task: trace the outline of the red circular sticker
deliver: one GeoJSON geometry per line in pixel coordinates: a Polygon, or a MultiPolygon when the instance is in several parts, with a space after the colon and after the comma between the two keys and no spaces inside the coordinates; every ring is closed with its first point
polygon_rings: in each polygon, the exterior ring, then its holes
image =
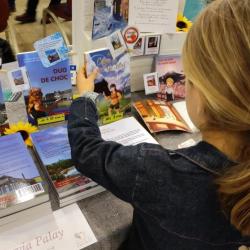
{"type": "Polygon", "coordinates": [[[134,27],[130,27],[126,29],[124,33],[124,39],[127,44],[131,44],[135,43],[138,39],[139,37],[139,33],[138,29],[137,29],[134,27]]]}

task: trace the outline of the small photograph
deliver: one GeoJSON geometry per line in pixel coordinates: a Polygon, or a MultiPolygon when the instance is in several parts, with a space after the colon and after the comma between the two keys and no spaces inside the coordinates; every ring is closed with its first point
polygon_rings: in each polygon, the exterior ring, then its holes
{"type": "Polygon", "coordinates": [[[146,95],[151,94],[157,93],[159,90],[159,86],[158,75],[155,71],[154,73],[146,74],[144,76],[144,81],[145,93],[146,95]]]}
{"type": "Polygon", "coordinates": [[[153,36],[147,36],[146,39],[146,44],[145,55],[152,55],[159,54],[160,44],[161,37],[160,35],[157,35],[153,36]]]}
{"type": "Polygon", "coordinates": [[[29,89],[29,81],[27,77],[26,71],[24,67],[21,67],[10,71],[9,70],[7,74],[9,83],[10,83],[11,91],[12,93],[10,94],[14,94],[16,93],[24,90],[29,89]]]}
{"type": "Polygon", "coordinates": [[[52,63],[57,61],[60,60],[60,57],[56,49],[49,49],[51,50],[46,50],[45,53],[49,62],[52,63]]]}
{"type": "Polygon", "coordinates": [[[133,48],[136,49],[141,49],[142,45],[142,38],[143,37],[139,38],[137,42],[135,44],[133,48]]]}
{"type": "Polygon", "coordinates": [[[149,37],[148,42],[148,48],[157,48],[158,46],[158,39],[160,38],[156,37],[149,37]]]}
{"type": "Polygon", "coordinates": [[[15,71],[13,71],[12,70],[11,75],[13,79],[15,86],[23,85],[25,83],[24,80],[23,76],[22,71],[23,70],[19,69],[15,71]]]}
{"type": "Polygon", "coordinates": [[[109,36],[105,38],[106,44],[111,54],[113,59],[114,59],[120,56],[124,53],[126,52],[127,48],[123,37],[120,31],[116,31],[109,36]]]}
{"type": "Polygon", "coordinates": [[[150,86],[156,86],[156,80],[154,75],[150,76],[148,76],[147,79],[147,85],[150,86]]]}
{"type": "Polygon", "coordinates": [[[122,47],[122,44],[119,37],[117,33],[115,33],[111,35],[111,43],[114,49],[115,50],[116,50],[122,47]]]}

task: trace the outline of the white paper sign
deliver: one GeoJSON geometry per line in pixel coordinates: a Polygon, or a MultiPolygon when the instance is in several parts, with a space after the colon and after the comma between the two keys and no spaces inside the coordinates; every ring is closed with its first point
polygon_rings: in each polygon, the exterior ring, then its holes
{"type": "Polygon", "coordinates": [[[129,10],[129,24],[137,26],[141,32],[149,32],[170,33],[176,33],[176,22],[179,4],[179,1],[175,0],[134,0],[130,1],[129,10]]]}
{"type": "Polygon", "coordinates": [[[56,211],[52,214],[40,218],[22,225],[9,224],[1,228],[0,236],[1,250],[47,250],[78,250],[94,243],[96,239],[90,227],[76,203],[72,205],[56,211]]]}
{"type": "Polygon", "coordinates": [[[128,117],[112,123],[100,127],[101,134],[103,139],[109,141],[114,141],[119,143],[125,146],[132,145],[136,145],[140,143],[149,143],[158,144],[158,143],[142,126],[134,117],[128,117]]]}

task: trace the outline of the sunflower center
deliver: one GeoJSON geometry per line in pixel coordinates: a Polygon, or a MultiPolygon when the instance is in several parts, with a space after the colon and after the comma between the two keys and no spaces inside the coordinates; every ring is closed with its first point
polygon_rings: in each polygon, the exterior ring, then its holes
{"type": "Polygon", "coordinates": [[[187,24],[183,21],[178,21],[177,23],[177,27],[181,29],[187,28],[187,24]]]}
{"type": "Polygon", "coordinates": [[[20,133],[24,141],[26,141],[29,137],[29,133],[28,132],[24,130],[21,130],[17,132],[21,132],[20,133]]]}

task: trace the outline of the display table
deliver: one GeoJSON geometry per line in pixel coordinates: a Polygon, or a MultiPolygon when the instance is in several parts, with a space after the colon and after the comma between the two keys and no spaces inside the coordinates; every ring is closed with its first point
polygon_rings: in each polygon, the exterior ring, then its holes
{"type": "MultiPolygon", "coordinates": [[[[124,202],[117,198],[106,190],[105,192],[83,200],[79,201],[78,204],[90,225],[98,241],[94,244],[84,249],[87,250],[104,250],[117,249],[125,238],[132,221],[132,217],[133,209],[130,204],[124,202]]],[[[200,140],[200,134],[195,132],[195,134],[175,132],[165,132],[152,135],[163,147],[171,149],[176,149],[179,144],[191,138],[192,138],[196,141],[200,140]]],[[[17,103],[7,103],[6,106],[10,123],[15,123],[21,120],[27,122],[23,99],[21,97],[17,103]]],[[[53,192],[50,193],[53,210],[58,209],[58,207],[55,202],[55,197],[53,197],[53,192]]],[[[134,93],[131,97],[135,100],[142,97],[142,93],[134,93]]],[[[134,115],[138,118],[137,114],[134,115]]]]}

